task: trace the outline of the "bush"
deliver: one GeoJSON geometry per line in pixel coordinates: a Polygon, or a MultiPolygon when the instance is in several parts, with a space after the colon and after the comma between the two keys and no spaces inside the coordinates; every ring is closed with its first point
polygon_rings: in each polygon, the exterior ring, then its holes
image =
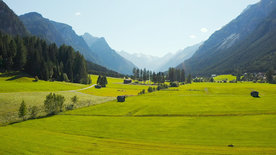
{"type": "Polygon", "coordinates": [[[149,93],[153,92],[153,88],[151,87],[149,87],[148,90],[149,93]]]}
{"type": "Polygon", "coordinates": [[[65,100],[64,96],[60,95],[56,95],[55,93],[50,93],[50,94],[46,96],[46,100],[44,102],[45,111],[46,111],[48,115],[53,115],[58,113],[61,112],[63,108],[63,104],[65,100]]]}
{"type": "Polygon", "coordinates": [[[66,110],[73,110],[74,108],[74,104],[71,104],[66,106],[66,110]]]}
{"type": "Polygon", "coordinates": [[[70,81],[66,73],[63,73],[63,81],[68,82],[70,81]]]}
{"type": "Polygon", "coordinates": [[[145,89],[144,89],[137,94],[139,95],[145,94],[145,89]]]}
{"type": "Polygon", "coordinates": [[[166,84],[159,84],[157,87],[157,89],[158,91],[163,89],[167,89],[168,87],[168,85],[166,84]]]}
{"type": "Polygon", "coordinates": [[[179,82],[175,81],[176,82],[172,82],[170,83],[170,87],[179,87],[179,82]]]}
{"type": "Polygon", "coordinates": [[[39,110],[37,106],[32,106],[30,109],[30,114],[31,118],[34,118],[32,119],[37,118],[37,116],[39,112],[39,110]]]}
{"type": "Polygon", "coordinates": [[[78,97],[76,95],[72,97],[71,100],[73,103],[74,104],[76,104],[78,101],[78,97]]]}
{"type": "Polygon", "coordinates": [[[33,81],[38,82],[39,80],[38,76],[35,76],[35,80],[33,81]]]}

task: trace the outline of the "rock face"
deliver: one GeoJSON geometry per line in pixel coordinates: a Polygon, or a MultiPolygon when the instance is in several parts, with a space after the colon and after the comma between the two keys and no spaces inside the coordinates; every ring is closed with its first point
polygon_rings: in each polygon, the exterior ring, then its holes
{"type": "Polygon", "coordinates": [[[0,31],[6,33],[10,34],[11,35],[17,35],[24,36],[28,35],[28,31],[25,28],[23,24],[15,13],[1,0],[0,1],[0,31]]]}
{"type": "Polygon", "coordinates": [[[252,97],[259,97],[259,92],[255,91],[252,91],[251,94],[252,97]]]}
{"type": "MultiPolygon", "coordinates": [[[[276,5],[276,0],[263,0],[258,3],[250,6],[246,9],[235,19],[221,29],[212,34],[210,38],[206,41],[203,44],[195,53],[192,57],[184,62],[185,63],[178,66],[179,67],[183,67],[190,73],[197,75],[208,75],[216,73],[219,74],[223,74],[228,73],[241,68],[245,68],[245,71],[257,71],[259,68],[253,68],[252,65],[258,59],[268,59],[269,57],[267,53],[272,52],[273,48],[269,49],[273,44],[269,44],[264,41],[273,40],[273,35],[269,36],[269,35],[274,33],[275,27],[274,28],[275,22],[272,22],[275,15],[276,5]]],[[[262,70],[264,68],[258,67],[262,70]]],[[[259,63],[262,65],[264,63],[259,63]]]]}

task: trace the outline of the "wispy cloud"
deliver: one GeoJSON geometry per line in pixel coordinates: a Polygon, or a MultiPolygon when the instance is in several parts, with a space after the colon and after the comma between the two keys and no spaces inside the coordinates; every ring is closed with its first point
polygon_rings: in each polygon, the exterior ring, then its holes
{"type": "Polygon", "coordinates": [[[189,38],[194,39],[197,37],[194,35],[190,35],[189,38]]]}
{"type": "Polygon", "coordinates": [[[75,15],[76,16],[80,16],[82,14],[80,12],[76,12],[75,15]]]}
{"type": "Polygon", "coordinates": [[[208,31],[208,29],[206,28],[202,28],[199,30],[203,33],[209,32],[208,31]]]}

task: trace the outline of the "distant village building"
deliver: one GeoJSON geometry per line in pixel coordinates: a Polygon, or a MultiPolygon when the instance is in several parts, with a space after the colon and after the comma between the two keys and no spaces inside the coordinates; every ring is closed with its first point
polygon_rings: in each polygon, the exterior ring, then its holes
{"type": "Polygon", "coordinates": [[[124,79],[124,84],[128,84],[133,82],[132,81],[131,79],[124,79]]]}
{"type": "Polygon", "coordinates": [[[216,77],[217,75],[216,74],[212,74],[211,77],[216,77]]]}

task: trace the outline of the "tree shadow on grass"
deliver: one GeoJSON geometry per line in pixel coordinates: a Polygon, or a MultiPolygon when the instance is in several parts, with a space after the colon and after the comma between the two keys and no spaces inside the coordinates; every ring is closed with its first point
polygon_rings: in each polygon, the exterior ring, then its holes
{"type": "Polygon", "coordinates": [[[8,81],[16,80],[23,77],[31,77],[31,76],[25,73],[19,72],[10,72],[8,73],[4,73],[0,75],[0,77],[11,77],[7,79],[5,80],[8,81]]]}

